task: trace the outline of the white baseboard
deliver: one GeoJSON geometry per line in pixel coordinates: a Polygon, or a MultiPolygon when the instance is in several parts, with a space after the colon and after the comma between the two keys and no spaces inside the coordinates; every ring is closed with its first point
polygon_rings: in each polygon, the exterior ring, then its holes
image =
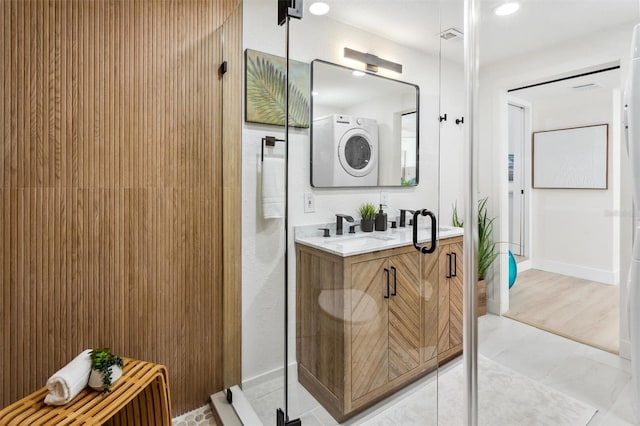
{"type": "Polygon", "coordinates": [[[517,270],[518,272],[522,272],[532,269],[532,263],[531,259],[530,259],[517,263],[517,270]]]}
{"type": "Polygon", "coordinates": [[[617,285],[619,281],[617,280],[618,276],[617,272],[599,269],[553,261],[545,260],[532,259],[531,267],[535,269],[561,274],[612,285],[617,285]]]}

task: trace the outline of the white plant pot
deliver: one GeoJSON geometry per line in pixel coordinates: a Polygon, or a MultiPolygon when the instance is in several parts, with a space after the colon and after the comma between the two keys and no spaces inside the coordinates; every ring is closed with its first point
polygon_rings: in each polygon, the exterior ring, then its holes
{"type": "MultiPolygon", "coordinates": [[[[92,369],[89,378],[88,385],[95,390],[102,391],[105,387],[103,383],[103,373],[96,370],[92,369]]],[[[109,368],[111,371],[111,381],[113,386],[116,382],[122,375],[122,370],[120,366],[114,365],[109,368]]]]}

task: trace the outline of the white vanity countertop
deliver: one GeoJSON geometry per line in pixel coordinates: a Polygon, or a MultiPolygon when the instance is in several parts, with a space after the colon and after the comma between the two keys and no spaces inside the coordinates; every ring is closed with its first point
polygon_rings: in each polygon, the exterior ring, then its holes
{"type": "MultiPolygon", "coordinates": [[[[385,231],[363,232],[359,231],[354,234],[348,234],[348,223],[344,227],[344,236],[335,236],[335,225],[331,228],[331,237],[322,237],[323,232],[317,228],[330,227],[325,225],[302,226],[294,228],[295,242],[343,257],[351,256],[410,245],[413,245],[412,227],[389,229],[385,231]]],[[[440,226],[438,231],[437,238],[442,239],[463,235],[463,228],[440,226]]],[[[418,233],[418,240],[421,245],[429,244],[431,229],[422,227],[418,233]]]]}

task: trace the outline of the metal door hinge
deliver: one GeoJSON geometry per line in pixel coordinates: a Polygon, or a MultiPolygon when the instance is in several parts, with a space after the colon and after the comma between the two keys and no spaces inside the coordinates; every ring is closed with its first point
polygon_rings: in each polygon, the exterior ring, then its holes
{"type": "Polygon", "coordinates": [[[301,426],[302,424],[301,420],[299,419],[289,420],[285,418],[285,415],[282,409],[278,408],[277,411],[277,426],[301,426]]]}
{"type": "Polygon", "coordinates": [[[219,71],[220,75],[224,75],[227,71],[228,69],[228,65],[227,61],[223,61],[219,69],[219,71]]]}
{"type": "Polygon", "coordinates": [[[290,18],[301,19],[303,16],[303,0],[278,0],[278,25],[281,26],[283,25],[288,17],[290,18]]]}

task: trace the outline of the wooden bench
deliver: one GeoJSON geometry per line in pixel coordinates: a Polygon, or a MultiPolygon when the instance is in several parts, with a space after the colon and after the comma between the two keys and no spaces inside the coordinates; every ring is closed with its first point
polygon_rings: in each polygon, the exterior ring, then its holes
{"type": "Polygon", "coordinates": [[[122,358],[125,362],[122,377],[113,385],[110,393],[103,394],[88,387],[67,404],[62,406],[52,406],[44,404],[44,398],[48,391],[46,387],[40,389],[0,411],[0,425],[99,425],[103,424],[116,425],[171,425],[170,395],[167,370],[165,366],[137,360],[122,358]]]}

